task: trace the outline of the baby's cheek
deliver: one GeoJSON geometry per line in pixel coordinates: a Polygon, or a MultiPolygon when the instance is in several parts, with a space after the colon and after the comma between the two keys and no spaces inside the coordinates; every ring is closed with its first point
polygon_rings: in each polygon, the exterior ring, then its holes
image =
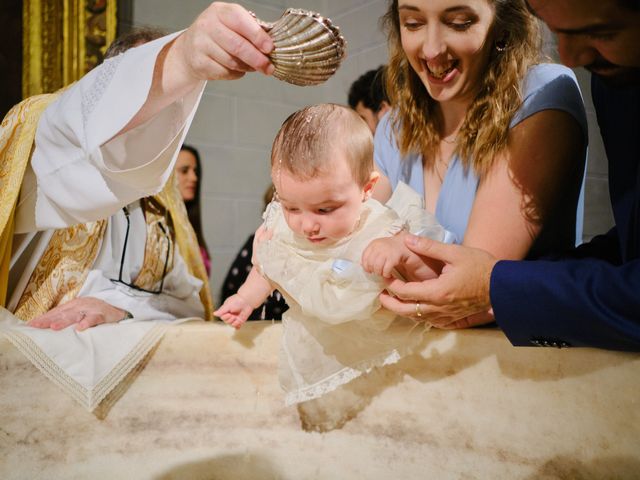
{"type": "Polygon", "coordinates": [[[291,215],[285,212],[284,216],[285,220],[286,223],[291,230],[297,233],[298,232],[295,220],[293,219],[291,215]]]}

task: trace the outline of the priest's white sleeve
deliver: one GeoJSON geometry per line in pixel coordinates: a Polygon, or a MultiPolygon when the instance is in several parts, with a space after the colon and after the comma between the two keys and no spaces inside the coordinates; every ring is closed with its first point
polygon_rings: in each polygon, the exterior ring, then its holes
{"type": "Polygon", "coordinates": [[[16,233],[52,228],[58,228],[109,217],[125,205],[140,198],[159,193],[172,171],[177,154],[192,120],[204,88],[204,82],[181,99],[168,106],[144,124],[114,138],[138,112],[147,99],[152,82],[156,59],[162,48],[180,33],[176,33],[135,48],[106,61],[68,89],[45,110],[38,125],[34,152],[22,188],[16,218],[16,233]]]}

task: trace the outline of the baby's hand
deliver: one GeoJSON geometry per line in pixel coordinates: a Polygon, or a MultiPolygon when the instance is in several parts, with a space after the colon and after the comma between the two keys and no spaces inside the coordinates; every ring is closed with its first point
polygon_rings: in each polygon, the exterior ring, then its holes
{"type": "Polygon", "coordinates": [[[227,298],[222,306],[214,312],[214,315],[222,319],[226,323],[238,329],[244,324],[253,310],[253,307],[243,298],[240,295],[236,294],[227,298]]]}
{"type": "Polygon", "coordinates": [[[405,232],[400,232],[393,237],[374,239],[367,247],[363,253],[361,262],[364,270],[370,273],[379,275],[385,278],[392,278],[394,270],[404,261],[410,251],[405,245],[403,240],[405,232]]]}
{"type": "Polygon", "coordinates": [[[437,278],[441,273],[443,266],[442,262],[427,257],[423,257],[407,249],[407,250],[404,254],[401,264],[396,268],[397,273],[406,281],[420,281],[437,278]]]}

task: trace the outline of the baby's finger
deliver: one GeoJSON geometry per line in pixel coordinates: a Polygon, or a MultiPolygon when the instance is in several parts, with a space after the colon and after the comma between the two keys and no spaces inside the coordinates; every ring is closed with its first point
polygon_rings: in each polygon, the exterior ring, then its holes
{"type": "Polygon", "coordinates": [[[397,262],[393,261],[393,260],[389,258],[385,261],[382,272],[382,276],[385,278],[392,278],[393,276],[393,272],[397,262]]]}

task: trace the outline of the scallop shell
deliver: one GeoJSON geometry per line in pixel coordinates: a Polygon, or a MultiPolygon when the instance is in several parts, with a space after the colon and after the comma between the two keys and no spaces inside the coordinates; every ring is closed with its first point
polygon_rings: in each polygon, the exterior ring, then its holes
{"type": "Polygon", "coordinates": [[[274,49],[269,56],[275,68],[273,75],[279,79],[298,86],[305,86],[321,84],[333,75],[346,55],[346,41],[340,33],[339,28],[317,13],[301,9],[288,8],[280,19],[272,23],[264,22],[257,19],[260,26],[269,33],[274,42],[274,49]]]}

